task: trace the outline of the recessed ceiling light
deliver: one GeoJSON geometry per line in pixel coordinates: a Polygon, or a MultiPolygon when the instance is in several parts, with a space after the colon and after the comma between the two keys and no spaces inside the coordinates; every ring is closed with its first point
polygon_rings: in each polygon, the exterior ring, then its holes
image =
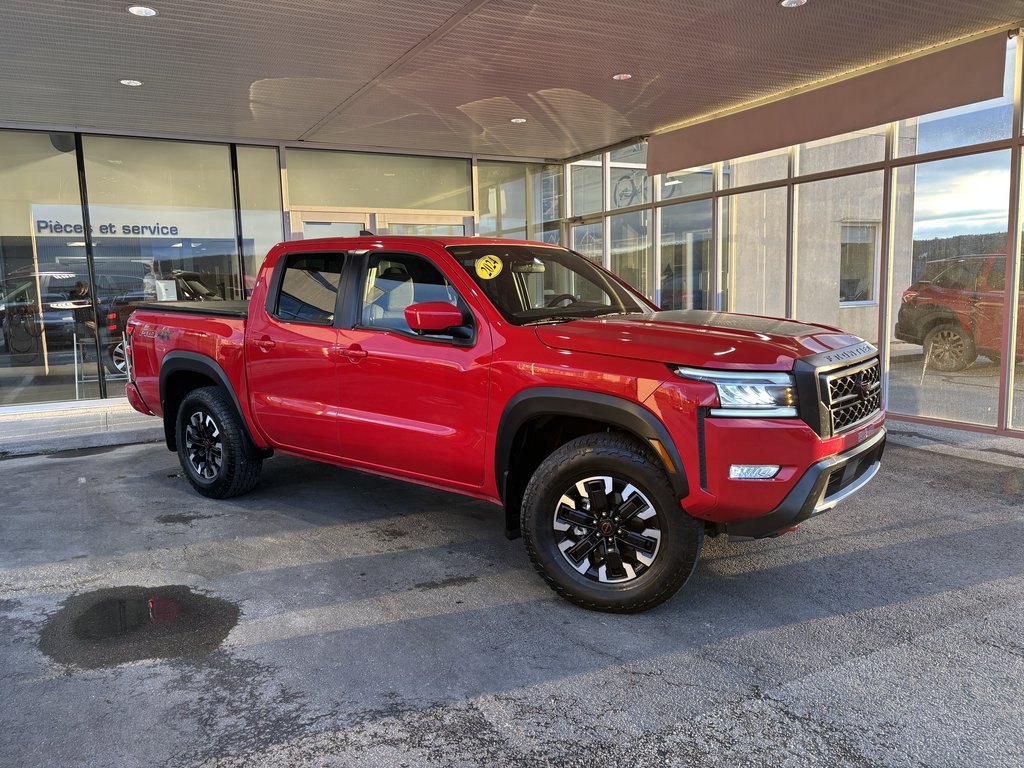
{"type": "Polygon", "coordinates": [[[140,6],[136,5],[128,8],[128,12],[134,15],[142,17],[151,17],[157,15],[157,11],[155,9],[145,6],[140,6]]]}
{"type": "Polygon", "coordinates": [[[617,73],[612,76],[612,79],[618,81],[626,81],[632,79],[633,75],[628,73],[617,73]]]}
{"type": "Polygon", "coordinates": [[[523,117],[515,117],[510,119],[510,122],[516,124],[522,124],[527,122],[527,119],[523,117]]]}
{"type": "Polygon", "coordinates": [[[806,4],[808,0],[779,0],[779,5],[785,8],[794,8],[802,6],[806,4]]]}
{"type": "Polygon", "coordinates": [[[120,79],[120,84],[131,87],[136,87],[144,85],[142,82],[137,80],[131,79],[120,79]]]}

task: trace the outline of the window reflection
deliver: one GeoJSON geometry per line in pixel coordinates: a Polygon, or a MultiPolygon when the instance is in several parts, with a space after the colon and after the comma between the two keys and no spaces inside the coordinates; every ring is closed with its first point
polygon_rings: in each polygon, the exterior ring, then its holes
{"type": "Polygon", "coordinates": [[[787,279],[786,260],[787,194],[785,189],[778,188],[735,195],[722,198],[720,236],[722,240],[724,305],[730,311],[784,318],[786,310],[786,285],[787,279]]]}
{"type": "Polygon", "coordinates": [[[1004,345],[1005,279],[1009,177],[1009,151],[1004,151],[901,168],[896,173],[896,214],[893,224],[894,238],[892,317],[896,320],[891,347],[889,409],[900,413],[956,420],[994,426],[998,421],[999,358],[1004,345]]]}
{"type": "Polygon", "coordinates": [[[711,255],[712,205],[710,199],[666,207],[661,210],[661,262],[660,291],[656,299],[663,309],[709,309],[709,275],[711,255]]]}

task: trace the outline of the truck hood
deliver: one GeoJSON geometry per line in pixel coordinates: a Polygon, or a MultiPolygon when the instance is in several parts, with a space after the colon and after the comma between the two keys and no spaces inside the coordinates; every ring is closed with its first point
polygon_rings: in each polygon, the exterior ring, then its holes
{"type": "Polygon", "coordinates": [[[535,330],[539,339],[551,348],[715,369],[730,369],[790,371],[796,358],[844,348],[863,342],[860,338],[832,328],[773,318],[698,310],[658,311],[647,315],[623,315],[611,317],[575,320],[560,325],[538,326],[535,330]]]}

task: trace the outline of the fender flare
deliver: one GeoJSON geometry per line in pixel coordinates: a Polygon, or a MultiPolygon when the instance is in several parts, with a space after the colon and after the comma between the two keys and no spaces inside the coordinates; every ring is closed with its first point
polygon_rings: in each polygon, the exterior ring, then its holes
{"type": "Polygon", "coordinates": [[[654,413],[638,403],[616,396],[583,390],[554,387],[536,387],[520,391],[508,401],[500,419],[495,440],[495,475],[501,500],[505,503],[507,494],[507,477],[512,458],[513,441],[521,426],[533,418],[546,415],[569,415],[604,422],[624,430],[643,440],[660,457],[660,452],[650,444],[655,440],[663,446],[674,466],[665,466],[666,473],[676,495],[682,499],[690,493],[682,461],[674,442],[667,429],[654,413]]]}
{"type": "Polygon", "coordinates": [[[172,375],[179,372],[188,372],[201,374],[211,379],[227,392],[229,396],[244,433],[253,452],[262,455],[266,453],[258,448],[251,432],[238,398],[229,378],[217,361],[205,355],[186,351],[172,351],[165,356],[162,362],[159,377],[159,393],[164,425],[165,440],[169,450],[176,451],[176,420],[177,412],[171,414],[166,407],[166,385],[172,375]]]}

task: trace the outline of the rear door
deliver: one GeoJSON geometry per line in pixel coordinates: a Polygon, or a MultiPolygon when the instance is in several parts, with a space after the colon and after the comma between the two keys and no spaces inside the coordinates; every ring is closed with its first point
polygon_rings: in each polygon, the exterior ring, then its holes
{"type": "Polygon", "coordinates": [[[265,311],[253,307],[248,320],[245,351],[252,414],[260,429],[275,447],[310,455],[332,457],[337,455],[338,439],[339,395],[336,352],[339,332],[334,325],[339,306],[347,255],[343,253],[299,251],[283,255],[274,271],[265,311]]]}
{"type": "Polygon", "coordinates": [[[375,252],[362,256],[358,304],[351,328],[341,331],[339,380],[341,389],[340,444],[347,460],[380,470],[414,475],[425,480],[477,489],[483,484],[489,368],[492,348],[490,335],[479,311],[475,311],[436,259],[413,253],[375,252]],[[404,311],[410,304],[426,302],[447,302],[463,310],[466,326],[443,334],[419,335],[408,326],[404,311]]]}

